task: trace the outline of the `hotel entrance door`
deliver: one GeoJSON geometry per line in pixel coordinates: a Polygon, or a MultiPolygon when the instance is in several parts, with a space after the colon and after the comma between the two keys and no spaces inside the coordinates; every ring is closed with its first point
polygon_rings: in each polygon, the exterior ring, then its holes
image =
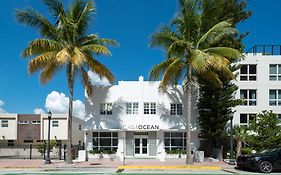
{"type": "Polygon", "coordinates": [[[147,156],[148,154],[148,136],[146,135],[135,135],[134,144],[134,150],[135,156],[147,156]]]}

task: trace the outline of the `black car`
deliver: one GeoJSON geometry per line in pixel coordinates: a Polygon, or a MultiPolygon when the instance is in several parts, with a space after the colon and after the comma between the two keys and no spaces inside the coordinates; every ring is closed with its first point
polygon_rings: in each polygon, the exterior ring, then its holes
{"type": "Polygon", "coordinates": [[[264,173],[268,173],[272,171],[276,171],[281,170],[281,148],[274,148],[272,149],[266,149],[258,153],[246,155],[242,155],[237,158],[237,168],[244,169],[257,170],[264,173]]]}

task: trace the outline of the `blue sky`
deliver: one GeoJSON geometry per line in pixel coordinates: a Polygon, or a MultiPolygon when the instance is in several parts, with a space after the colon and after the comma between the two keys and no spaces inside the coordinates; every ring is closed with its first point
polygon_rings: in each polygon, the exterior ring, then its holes
{"type": "MultiPolygon", "coordinates": [[[[167,24],[175,14],[177,6],[176,0],[96,0],[97,12],[88,33],[97,33],[102,37],[117,39],[121,46],[117,48],[111,48],[112,56],[99,58],[100,61],[109,67],[116,77],[116,81],[121,80],[137,80],[139,75],[143,75],[147,80],[149,71],[153,65],[160,62],[163,58],[163,54],[160,50],[148,48],[149,36],[162,24],[167,24]]],[[[16,22],[14,15],[16,8],[32,7],[41,12],[46,13],[46,9],[41,0],[11,0],[7,1],[0,1],[0,54],[1,65],[0,72],[0,109],[10,113],[33,113],[34,108],[41,108],[45,110],[45,103],[47,95],[54,91],[61,92],[68,96],[68,91],[64,72],[59,73],[52,81],[45,85],[40,85],[38,74],[30,75],[27,74],[27,67],[28,59],[21,58],[20,54],[30,41],[39,37],[38,32],[34,29],[25,26],[16,22]]],[[[244,41],[246,50],[257,44],[281,44],[281,16],[280,12],[281,8],[281,1],[275,0],[260,1],[254,0],[248,0],[248,8],[253,11],[252,17],[238,26],[241,32],[249,31],[250,33],[244,41]]],[[[78,80],[75,87],[75,99],[84,102],[84,91],[78,80]]],[[[70,2],[65,0],[63,2],[70,2]]]]}

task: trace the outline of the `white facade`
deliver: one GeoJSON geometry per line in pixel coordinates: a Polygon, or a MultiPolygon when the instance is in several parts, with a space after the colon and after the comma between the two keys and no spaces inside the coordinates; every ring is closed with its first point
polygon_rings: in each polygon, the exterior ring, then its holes
{"type": "Polygon", "coordinates": [[[239,88],[235,96],[237,99],[241,99],[245,98],[245,105],[238,106],[233,110],[237,111],[234,113],[233,124],[243,125],[248,123],[251,118],[251,114],[254,115],[260,113],[264,110],[271,110],[277,114],[281,114],[281,55],[266,55],[259,53],[255,54],[247,54],[241,62],[241,64],[245,66],[240,69],[237,79],[237,84],[239,88]],[[277,93],[274,95],[274,91],[277,93]]]}
{"type": "Polygon", "coordinates": [[[16,140],[17,138],[17,114],[0,114],[0,140],[16,140]]]}
{"type": "MultiPolygon", "coordinates": [[[[134,156],[145,156],[156,157],[160,159],[165,155],[165,149],[183,149],[183,143],[178,143],[185,140],[183,140],[185,129],[185,120],[186,116],[185,103],[185,99],[180,86],[169,89],[167,94],[159,92],[159,81],[152,82],[144,81],[142,75],[138,81],[119,81],[118,84],[110,87],[94,87],[93,97],[86,99],[86,116],[87,120],[85,129],[86,133],[85,142],[88,150],[97,149],[114,149],[119,157],[123,157],[124,153],[127,157],[134,156]],[[106,137],[110,138],[112,143],[107,142],[106,137]],[[111,135],[106,136],[106,132],[112,132],[111,135]],[[111,144],[111,148],[107,145],[111,144]]],[[[198,136],[197,115],[195,109],[192,110],[191,125],[192,130],[191,137],[194,150],[198,147],[199,143],[198,136]]]]}

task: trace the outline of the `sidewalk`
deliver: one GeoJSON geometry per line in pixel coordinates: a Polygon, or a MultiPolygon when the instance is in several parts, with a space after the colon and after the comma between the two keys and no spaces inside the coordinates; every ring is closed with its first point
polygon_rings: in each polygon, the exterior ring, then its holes
{"type": "Polygon", "coordinates": [[[159,160],[155,159],[126,159],[124,167],[123,162],[118,159],[113,160],[107,159],[92,159],[86,162],[79,162],[75,160],[73,164],[67,164],[62,160],[52,160],[52,164],[44,164],[44,160],[12,159],[0,159],[0,169],[11,168],[15,168],[13,169],[20,168],[119,168],[126,169],[133,168],[137,169],[139,168],[154,169],[161,168],[159,169],[168,168],[176,168],[180,169],[181,168],[204,169],[204,167],[208,169],[208,167],[212,168],[216,167],[218,169],[223,169],[228,168],[233,169],[233,167],[224,162],[199,162],[201,163],[196,162],[192,165],[185,165],[185,159],[168,159],[164,162],[160,162],[159,160]]]}

